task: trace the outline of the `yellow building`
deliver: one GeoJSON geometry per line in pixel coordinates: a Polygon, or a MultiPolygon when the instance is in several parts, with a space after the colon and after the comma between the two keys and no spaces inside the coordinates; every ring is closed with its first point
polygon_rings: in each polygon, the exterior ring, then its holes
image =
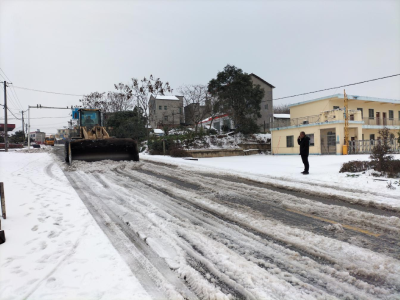
{"type": "MultiPolygon", "coordinates": [[[[302,102],[290,105],[290,125],[281,128],[279,123],[271,129],[272,137],[272,154],[299,154],[299,148],[297,142],[297,138],[302,130],[310,137],[310,154],[342,154],[342,150],[344,142],[344,127],[345,123],[344,110],[344,96],[340,94],[329,96],[302,102]]],[[[377,140],[379,136],[379,130],[385,127],[389,128],[394,147],[398,150],[397,134],[400,130],[400,100],[383,99],[361,96],[356,96],[348,95],[349,117],[349,140],[353,141],[350,146],[354,153],[357,145],[370,145],[375,143],[370,140],[377,140]]]]}

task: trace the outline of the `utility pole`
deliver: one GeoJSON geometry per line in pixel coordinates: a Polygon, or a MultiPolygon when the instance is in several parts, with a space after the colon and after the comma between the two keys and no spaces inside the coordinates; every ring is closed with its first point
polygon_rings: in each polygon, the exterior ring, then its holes
{"type": "Polygon", "coordinates": [[[28,136],[28,149],[30,149],[30,139],[31,141],[30,134],[30,130],[31,132],[30,125],[30,110],[31,106],[28,106],[28,128],[27,132],[28,136]]]}
{"type": "Polygon", "coordinates": [[[21,111],[22,115],[22,124],[23,138],[23,144],[25,140],[25,133],[24,118],[24,111],[21,111]]]}
{"type": "Polygon", "coordinates": [[[344,110],[345,116],[344,114],[345,119],[344,136],[344,146],[346,146],[342,149],[345,150],[343,154],[348,154],[348,150],[349,130],[349,121],[348,102],[348,98],[346,93],[344,89],[344,110]]]}
{"type": "Polygon", "coordinates": [[[7,118],[7,109],[8,111],[7,104],[7,94],[6,90],[7,86],[7,82],[5,81],[3,82],[4,86],[4,115],[5,113],[4,120],[5,118],[4,127],[4,136],[5,148],[5,152],[8,152],[8,138],[7,133],[8,129],[7,118]]]}

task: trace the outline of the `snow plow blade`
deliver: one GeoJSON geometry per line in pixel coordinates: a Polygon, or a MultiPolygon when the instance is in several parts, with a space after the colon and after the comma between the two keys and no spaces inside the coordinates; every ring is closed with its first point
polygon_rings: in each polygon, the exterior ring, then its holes
{"type": "Polygon", "coordinates": [[[132,139],[128,138],[108,138],[106,139],[87,140],[83,139],[75,140],[71,140],[69,144],[69,163],[75,160],[91,161],[108,160],[114,160],[118,161],[123,160],[128,160],[139,161],[139,156],[136,142],[132,139]]]}

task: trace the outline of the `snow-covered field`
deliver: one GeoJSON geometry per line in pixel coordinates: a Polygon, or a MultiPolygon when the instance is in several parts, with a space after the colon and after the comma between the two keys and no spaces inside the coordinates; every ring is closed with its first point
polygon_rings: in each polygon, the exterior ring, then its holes
{"type": "MultiPolygon", "coordinates": [[[[196,161],[166,156],[160,156],[142,155],[141,160],[157,161],[180,166],[182,168],[194,168],[209,172],[230,174],[235,176],[239,176],[279,186],[283,186],[290,189],[302,190],[317,194],[327,195],[331,197],[335,197],[352,202],[358,202],[370,205],[375,205],[390,208],[400,209],[400,185],[395,186],[396,189],[387,189],[387,182],[398,183],[400,179],[378,178],[371,176],[369,171],[364,174],[359,174],[359,177],[350,177],[343,173],[338,173],[343,163],[353,160],[369,160],[369,155],[356,155],[340,156],[336,155],[322,156],[309,156],[310,168],[310,174],[306,176],[301,173],[304,168],[300,156],[296,155],[278,156],[280,155],[261,155],[210,158],[201,158],[196,161]]],[[[395,159],[400,159],[400,155],[395,155],[395,159]]]]}
{"type": "Polygon", "coordinates": [[[6,243],[0,245],[0,299],[149,299],[148,295],[131,271],[96,223],[59,167],[47,153],[1,153],[0,154],[0,181],[4,182],[6,199],[7,219],[1,222],[6,235],[6,243]]]}

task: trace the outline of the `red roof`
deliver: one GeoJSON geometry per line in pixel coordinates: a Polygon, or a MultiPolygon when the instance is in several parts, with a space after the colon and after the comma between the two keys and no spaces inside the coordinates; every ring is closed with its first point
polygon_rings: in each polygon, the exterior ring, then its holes
{"type": "MultiPolygon", "coordinates": [[[[7,131],[13,131],[15,128],[15,124],[7,124],[7,131]]],[[[4,124],[0,124],[0,131],[4,131],[4,126],[5,128],[4,124]]]]}

